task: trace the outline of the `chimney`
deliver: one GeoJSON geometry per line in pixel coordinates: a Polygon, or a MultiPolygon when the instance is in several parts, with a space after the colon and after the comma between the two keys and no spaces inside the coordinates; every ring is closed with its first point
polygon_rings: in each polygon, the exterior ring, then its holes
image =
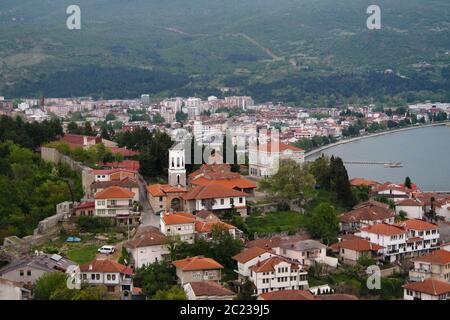
{"type": "Polygon", "coordinates": [[[89,270],[91,271],[93,268],[92,264],[89,265],[89,270]]]}
{"type": "Polygon", "coordinates": [[[83,136],[83,146],[86,146],[88,143],[88,137],[87,136],[83,136]]]}

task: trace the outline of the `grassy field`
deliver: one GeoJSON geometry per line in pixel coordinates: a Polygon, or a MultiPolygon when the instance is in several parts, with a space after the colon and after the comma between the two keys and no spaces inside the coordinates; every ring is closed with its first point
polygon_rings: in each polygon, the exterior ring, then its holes
{"type": "Polygon", "coordinates": [[[295,232],[305,227],[306,225],[306,217],[298,212],[290,211],[285,212],[276,212],[270,213],[263,215],[253,215],[247,218],[246,221],[249,231],[252,234],[256,232],[261,235],[262,234],[275,233],[285,231],[295,232]]]}
{"type": "Polygon", "coordinates": [[[68,258],[69,259],[79,264],[87,263],[88,262],[94,260],[95,257],[97,252],[98,246],[96,245],[90,244],[88,245],[74,245],[73,248],[69,249],[66,254],[68,258]]]}

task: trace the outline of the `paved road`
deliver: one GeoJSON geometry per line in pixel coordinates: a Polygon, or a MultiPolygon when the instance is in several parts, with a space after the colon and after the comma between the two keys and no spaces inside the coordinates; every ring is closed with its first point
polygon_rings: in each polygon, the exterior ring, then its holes
{"type": "Polygon", "coordinates": [[[139,176],[138,182],[139,184],[140,202],[143,206],[142,221],[142,226],[148,226],[150,225],[159,228],[159,216],[155,215],[149,203],[147,193],[147,184],[143,178],[139,176]]]}

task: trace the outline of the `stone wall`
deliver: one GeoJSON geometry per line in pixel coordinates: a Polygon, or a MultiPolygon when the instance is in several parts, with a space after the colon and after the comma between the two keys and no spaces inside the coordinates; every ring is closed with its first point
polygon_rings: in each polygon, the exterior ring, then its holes
{"type": "Polygon", "coordinates": [[[83,165],[83,164],[72,159],[68,156],[62,154],[57,150],[55,148],[41,147],[41,158],[45,161],[54,163],[58,164],[59,163],[63,163],[69,166],[73,170],[77,172],[81,175],[82,181],[82,185],[85,195],[91,195],[91,190],[90,186],[94,181],[95,178],[92,169],[83,165]]]}

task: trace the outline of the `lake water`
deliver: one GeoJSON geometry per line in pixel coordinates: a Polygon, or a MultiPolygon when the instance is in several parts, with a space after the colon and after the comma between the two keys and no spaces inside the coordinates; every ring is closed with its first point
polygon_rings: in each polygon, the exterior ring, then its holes
{"type": "MultiPolygon", "coordinates": [[[[399,162],[403,163],[403,168],[387,168],[382,165],[345,164],[350,178],[358,177],[375,180],[382,183],[388,181],[395,183],[403,183],[406,176],[410,176],[412,181],[425,191],[450,191],[450,126],[438,126],[393,133],[381,136],[364,139],[350,143],[336,146],[321,152],[329,156],[333,155],[341,157],[345,161],[370,161],[399,162]]],[[[308,160],[317,158],[320,154],[311,156],[308,160]]]]}

